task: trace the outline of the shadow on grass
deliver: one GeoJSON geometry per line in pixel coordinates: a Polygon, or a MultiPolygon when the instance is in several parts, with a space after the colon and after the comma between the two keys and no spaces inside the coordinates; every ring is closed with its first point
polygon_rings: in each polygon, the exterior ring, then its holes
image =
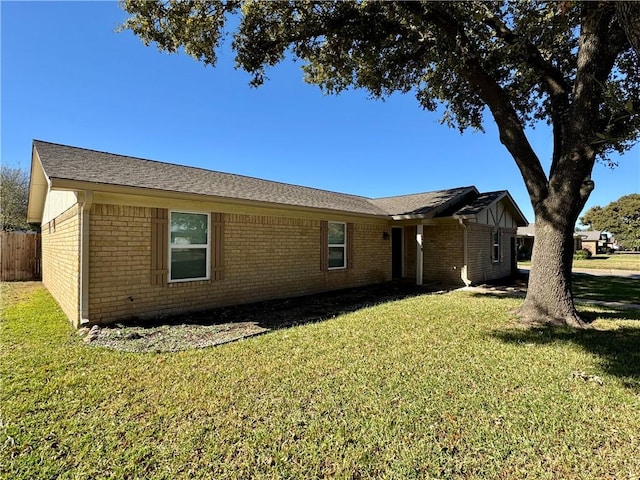
{"type": "MultiPolygon", "coordinates": [[[[623,276],[595,275],[583,273],[572,273],[572,290],[574,298],[584,300],[591,300],[605,302],[616,302],[628,304],[640,304],[640,280],[623,276]]],[[[505,294],[513,296],[524,296],[527,290],[529,275],[529,270],[519,270],[516,276],[506,280],[500,280],[493,282],[488,282],[484,285],[490,293],[492,289],[497,293],[505,294]]]]}
{"type": "MultiPolygon", "coordinates": [[[[572,343],[601,358],[603,370],[622,379],[624,385],[640,393],[640,328],[626,327],[622,326],[614,330],[605,330],[596,328],[585,330],[551,327],[512,329],[493,332],[492,335],[507,343],[516,344],[549,344],[561,342],[572,343]]],[[[577,285],[575,296],[587,300],[612,301],[622,302],[626,300],[640,298],[639,282],[619,277],[608,277],[574,274],[574,289],[577,285]]],[[[615,306],[598,306],[597,312],[579,304],[578,309],[581,316],[588,322],[621,320],[640,321],[640,308],[627,308],[623,305],[615,306]]],[[[521,274],[506,286],[512,290],[497,285],[492,292],[492,285],[482,293],[471,293],[472,296],[498,298],[524,298],[528,276],[521,274]]]]}
{"type": "Polygon", "coordinates": [[[514,330],[494,332],[494,336],[507,343],[516,344],[536,344],[571,343],[579,346],[588,352],[601,358],[603,370],[612,375],[619,377],[627,387],[640,393],[640,329],[626,327],[622,327],[615,330],[576,330],[561,328],[539,328],[524,330],[514,330]]]}
{"type": "Polygon", "coordinates": [[[625,303],[640,303],[640,281],[623,277],[609,276],[596,276],[585,274],[573,274],[572,283],[574,296],[581,299],[592,300],[615,301],[625,303]]]}
{"type": "Polygon", "coordinates": [[[271,330],[318,322],[365,308],[385,303],[434,292],[439,290],[432,286],[421,286],[401,281],[394,281],[378,285],[348,289],[278,300],[272,300],[171,315],[164,315],[148,319],[134,319],[118,322],[118,325],[154,328],[163,325],[210,325],[245,322],[250,322],[266,329],[271,330]]]}
{"type": "Polygon", "coordinates": [[[380,285],[342,290],[287,299],[264,301],[220,308],[169,315],[162,315],[144,319],[129,319],[103,326],[92,334],[88,330],[85,340],[95,346],[131,352],[168,352],[221,345],[276,330],[320,322],[348,313],[385,303],[439,291],[431,287],[420,287],[404,282],[389,282],[380,285]]]}

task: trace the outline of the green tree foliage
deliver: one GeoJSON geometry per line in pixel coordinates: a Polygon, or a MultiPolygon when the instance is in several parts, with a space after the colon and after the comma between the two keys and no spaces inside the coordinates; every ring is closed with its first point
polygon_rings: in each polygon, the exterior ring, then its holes
{"type": "Polygon", "coordinates": [[[1,204],[0,219],[0,229],[5,231],[22,230],[31,230],[30,226],[27,222],[27,210],[28,200],[29,178],[28,174],[20,168],[14,168],[3,166],[0,170],[0,200],[1,204]]]}
{"type": "Polygon", "coordinates": [[[640,131],[640,55],[631,42],[638,38],[640,9],[626,3],[566,1],[562,2],[469,1],[465,2],[387,2],[365,1],[323,2],[301,1],[275,2],[251,1],[210,2],[205,0],[177,1],[124,0],[123,8],[132,15],[123,24],[148,44],[155,43],[160,49],[174,53],[181,49],[203,63],[215,66],[218,48],[231,29],[237,66],[252,74],[251,85],[260,86],[267,78],[268,68],[290,57],[300,59],[305,80],[332,94],[351,88],[366,89],[374,98],[384,98],[395,92],[414,94],[421,108],[432,112],[444,105],[443,123],[459,129],[481,129],[488,118],[498,126],[499,140],[512,155],[522,175],[536,215],[536,244],[527,298],[520,314],[531,321],[585,326],[575,311],[570,288],[573,227],[594,186],[590,176],[596,159],[607,161],[611,152],[625,152],[637,141],[640,131]],[[553,150],[548,173],[529,142],[526,129],[544,122],[552,126],[553,150]]]}
{"type": "Polygon", "coordinates": [[[605,207],[595,206],[589,209],[580,220],[581,224],[586,225],[595,230],[606,231],[614,235],[619,244],[628,249],[640,249],[640,194],[630,194],[621,197],[617,200],[608,204],[605,207]]]}

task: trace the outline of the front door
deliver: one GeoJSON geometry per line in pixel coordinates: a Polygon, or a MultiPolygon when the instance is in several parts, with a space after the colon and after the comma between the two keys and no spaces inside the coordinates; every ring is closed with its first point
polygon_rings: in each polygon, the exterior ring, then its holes
{"type": "Polygon", "coordinates": [[[392,227],[392,274],[392,278],[397,279],[403,277],[403,231],[402,227],[392,227]]]}

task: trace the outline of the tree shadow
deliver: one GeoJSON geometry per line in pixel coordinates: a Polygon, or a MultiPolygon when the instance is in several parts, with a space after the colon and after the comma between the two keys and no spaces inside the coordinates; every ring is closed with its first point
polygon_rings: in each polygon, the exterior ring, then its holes
{"type": "Polygon", "coordinates": [[[608,276],[597,276],[585,274],[574,273],[572,283],[573,292],[575,297],[588,300],[591,299],[599,300],[606,299],[619,301],[627,303],[636,302],[640,297],[640,281],[632,280],[624,277],[608,276]]]}
{"type": "MultiPolygon", "coordinates": [[[[595,328],[584,330],[555,327],[542,327],[502,330],[493,332],[493,336],[506,343],[521,345],[533,344],[542,345],[560,342],[571,343],[600,358],[602,368],[606,373],[616,376],[621,379],[625,386],[640,393],[640,328],[626,327],[622,326],[614,330],[604,330],[595,328]]],[[[640,311],[611,309],[611,311],[597,313],[598,319],[621,318],[632,320],[640,320],[640,311]]]]}
{"type": "Polygon", "coordinates": [[[393,281],[377,285],[339,290],[284,299],[262,301],[177,314],[163,315],[145,319],[135,318],[117,322],[118,327],[132,326],[146,328],[153,328],[164,325],[211,325],[246,322],[252,323],[268,330],[272,330],[319,322],[344,314],[385,303],[434,292],[442,290],[433,285],[419,286],[405,281],[393,281]]]}
{"type": "MultiPolygon", "coordinates": [[[[602,367],[604,371],[620,378],[627,387],[640,393],[640,328],[620,326],[614,329],[606,329],[606,322],[615,320],[640,321],[640,309],[626,306],[622,304],[616,305],[588,304],[588,297],[585,302],[577,302],[577,308],[580,314],[587,322],[592,323],[596,321],[605,322],[602,326],[584,330],[561,327],[531,327],[513,328],[492,332],[493,336],[507,343],[520,345],[533,344],[550,344],[556,342],[569,342],[579,346],[588,352],[599,357],[602,361],[602,367]],[[597,309],[591,308],[587,305],[596,305],[597,309]]],[[[526,292],[527,275],[520,274],[511,283],[490,285],[481,292],[470,292],[470,295],[477,297],[489,297],[499,299],[523,299],[526,292]]],[[[608,278],[586,276],[579,277],[586,289],[590,286],[600,295],[610,293],[613,298],[618,298],[621,293],[619,287],[634,289],[638,286],[626,279],[608,278]]]]}

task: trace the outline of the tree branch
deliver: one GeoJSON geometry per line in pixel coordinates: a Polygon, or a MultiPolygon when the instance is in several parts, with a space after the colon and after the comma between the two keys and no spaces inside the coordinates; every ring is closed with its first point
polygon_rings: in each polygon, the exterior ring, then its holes
{"type": "Polygon", "coordinates": [[[496,37],[502,40],[509,46],[519,45],[524,47],[521,57],[540,77],[542,86],[549,96],[551,108],[550,114],[553,131],[553,140],[554,146],[553,150],[551,171],[552,173],[561,155],[563,143],[566,136],[564,120],[569,107],[569,97],[570,87],[560,70],[544,59],[538,48],[530,41],[518,35],[505,24],[503,20],[492,13],[486,3],[476,1],[475,4],[485,12],[484,23],[495,31],[496,37]]]}
{"type": "Polygon", "coordinates": [[[429,20],[442,29],[452,45],[459,53],[463,59],[463,68],[459,68],[459,73],[466,78],[469,83],[476,86],[477,93],[490,110],[498,127],[501,142],[511,154],[521,172],[531,199],[534,204],[541,202],[546,198],[548,190],[547,178],[539,160],[528,140],[516,112],[504,91],[497,81],[486,72],[480,61],[472,52],[472,46],[461,25],[453,16],[443,9],[436,6],[431,6],[428,11],[429,20]]]}
{"type": "Polygon", "coordinates": [[[570,88],[561,71],[545,60],[536,46],[528,40],[523,38],[515,33],[499,18],[492,13],[486,3],[476,1],[475,4],[485,12],[484,23],[493,29],[497,37],[510,46],[514,46],[518,44],[524,46],[524,54],[522,55],[527,64],[531,66],[539,75],[546,90],[552,98],[562,96],[566,99],[570,88]]]}

